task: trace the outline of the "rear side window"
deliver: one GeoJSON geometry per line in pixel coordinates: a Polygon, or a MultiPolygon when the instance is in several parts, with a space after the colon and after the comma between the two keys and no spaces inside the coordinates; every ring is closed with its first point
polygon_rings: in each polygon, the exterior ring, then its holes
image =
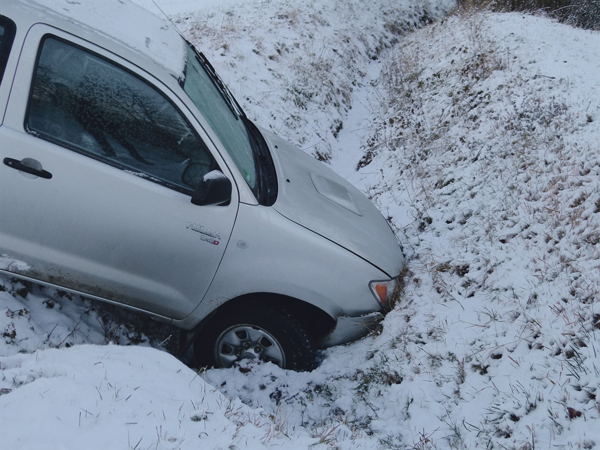
{"type": "Polygon", "coordinates": [[[10,53],[15,34],[16,28],[14,23],[9,19],[3,16],[0,16],[0,84],[3,78],[6,66],[10,53]]]}
{"type": "Polygon", "coordinates": [[[190,194],[204,174],[216,168],[215,161],[203,142],[183,116],[165,96],[145,81],[121,67],[82,48],[52,37],[47,37],[43,41],[39,55],[26,121],[26,128],[30,133],[101,161],[128,171],[181,192],[190,194]]]}

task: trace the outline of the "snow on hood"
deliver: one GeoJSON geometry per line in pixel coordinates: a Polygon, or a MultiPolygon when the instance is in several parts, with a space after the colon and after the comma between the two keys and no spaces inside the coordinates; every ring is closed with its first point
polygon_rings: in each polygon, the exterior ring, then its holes
{"type": "Polygon", "coordinates": [[[183,76],[187,54],[184,41],[174,26],[143,8],[127,0],[82,0],[78,1],[66,0],[29,0],[30,3],[40,6],[47,10],[52,10],[71,21],[92,28],[97,32],[112,40],[117,41],[130,47],[142,54],[150,58],[158,64],[179,76],[183,76]]]}

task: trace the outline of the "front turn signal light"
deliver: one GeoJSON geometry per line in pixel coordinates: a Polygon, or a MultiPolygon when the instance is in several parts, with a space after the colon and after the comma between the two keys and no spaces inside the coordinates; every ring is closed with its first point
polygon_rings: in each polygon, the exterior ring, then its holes
{"type": "Polygon", "coordinates": [[[370,288],[375,297],[381,305],[385,308],[390,308],[390,302],[396,288],[397,279],[390,279],[392,280],[378,281],[372,281],[370,284],[370,288]]]}

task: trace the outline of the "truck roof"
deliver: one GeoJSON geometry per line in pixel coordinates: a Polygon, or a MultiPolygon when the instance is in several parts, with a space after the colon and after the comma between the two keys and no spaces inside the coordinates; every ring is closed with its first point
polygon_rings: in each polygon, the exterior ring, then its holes
{"type": "MultiPolygon", "coordinates": [[[[100,41],[111,41],[124,48],[147,57],[179,78],[183,76],[186,59],[186,50],[184,40],[172,24],[128,0],[11,0],[7,6],[26,10],[26,14],[32,25],[37,22],[45,23],[78,35],[94,35],[101,36],[100,41]]],[[[3,11],[6,5],[2,5],[3,11]]]]}

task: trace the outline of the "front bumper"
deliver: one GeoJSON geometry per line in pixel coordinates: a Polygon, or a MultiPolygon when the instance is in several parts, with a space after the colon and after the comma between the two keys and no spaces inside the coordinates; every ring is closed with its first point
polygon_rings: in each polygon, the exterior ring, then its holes
{"type": "Polygon", "coordinates": [[[317,345],[320,348],[325,348],[350,342],[365,336],[383,319],[383,315],[378,312],[372,313],[357,317],[338,317],[336,325],[332,331],[318,340],[317,345]]]}

